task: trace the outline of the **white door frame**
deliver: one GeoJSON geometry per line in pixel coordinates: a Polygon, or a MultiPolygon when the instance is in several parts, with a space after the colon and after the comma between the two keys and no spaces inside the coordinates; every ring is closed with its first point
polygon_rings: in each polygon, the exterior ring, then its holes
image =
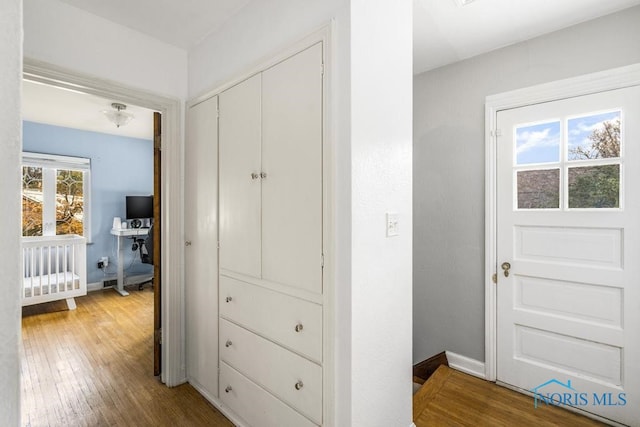
{"type": "Polygon", "coordinates": [[[172,387],[186,382],[186,377],[183,346],[184,336],[184,327],[182,318],[184,286],[182,261],[184,249],[183,241],[183,193],[182,189],[183,141],[181,130],[181,101],[151,93],[135,88],[83,74],[40,61],[24,58],[24,79],[107,98],[114,98],[127,103],[161,112],[162,116],[162,135],[161,148],[164,154],[161,159],[162,165],[161,211],[163,226],[161,231],[162,247],[161,322],[162,332],[161,363],[161,380],[168,386],[172,387]]]}
{"type": "Polygon", "coordinates": [[[487,96],[485,103],[485,277],[485,378],[490,381],[496,381],[497,367],[497,338],[497,293],[493,277],[497,273],[496,244],[497,230],[496,203],[497,199],[496,182],[497,165],[496,160],[497,137],[496,133],[497,115],[499,111],[611,90],[640,85],[640,63],[627,66],[538,85],[494,95],[487,96]]]}

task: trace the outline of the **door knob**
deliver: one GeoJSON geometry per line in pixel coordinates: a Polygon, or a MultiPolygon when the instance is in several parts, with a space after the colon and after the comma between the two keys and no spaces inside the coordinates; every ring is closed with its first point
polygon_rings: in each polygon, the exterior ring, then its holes
{"type": "Polygon", "coordinates": [[[509,277],[510,271],[511,266],[509,262],[503,262],[501,266],[502,270],[503,268],[504,275],[505,277],[509,277]]]}

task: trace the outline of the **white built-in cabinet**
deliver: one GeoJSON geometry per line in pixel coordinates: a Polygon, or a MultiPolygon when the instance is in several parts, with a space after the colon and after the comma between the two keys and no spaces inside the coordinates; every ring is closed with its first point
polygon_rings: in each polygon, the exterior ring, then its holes
{"type": "Polygon", "coordinates": [[[222,403],[250,426],[310,426],[323,424],[323,76],[323,43],[318,43],[219,93],[219,210],[220,214],[219,283],[219,398],[222,403]]]}
{"type": "Polygon", "coordinates": [[[210,397],[218,396],[218,375],[216,367],[218,360],[218,252],[217,246],[218,234],[218,198],[217,191],[218,173],[216,168],[218,155],[218,124],[216,119],[218,100],[216,95],[190,107],[187,111],[187,132],[185,144],[185,278],[186,364],[189,381],[203,393],[210,397]]]}
{"type": "Polygon", "coordinates": [[[185,249],[187,353],[187,371],[190,382],[213,402],[248,426],[282,427],[319,426],[323,424],[323,317],[324,307],[323,284],[323,144],[324,96],[323,43],[319,42],[190,107],[187,113],[187,136],[185,158],[185,249]]]}
{"type": "Polygon", "coordinates": [[[315,294],[322,293],[322,80],[322,45],[318,44],[240,83],[220,94],[220,267],[223,272],[249,276],[315,294]]]}

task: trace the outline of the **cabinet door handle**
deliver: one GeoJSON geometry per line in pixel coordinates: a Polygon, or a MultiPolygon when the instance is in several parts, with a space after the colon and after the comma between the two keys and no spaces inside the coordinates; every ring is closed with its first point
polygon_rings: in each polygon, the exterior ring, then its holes
{"type": "Polygon", "coordinates": [[[232,389],[233,391],[232,386],[228,385],[225,389],[225,392],[228,393],[232,391],[232,389]]]}
{"type": "Polygon", "coordinates": [[[251,173],[251,178],[252,180],[256,180],[256,179],[260,178],[260,174],[256,173],[251,173]]]}
{"type": "Polygon", "coordinates": [[[294,386],[296,390],[300,390],[302,389],[304,385],[302,381],[298,381],[295,385],[296,386],[294,386]]]}
{"type": "Polygon", "coordinates": [[[231,340],[227,340],[225,344],[225,348],[226,346],[227,348],[231,346],[232,345],[232,341],[231,340]]]}
{"type": "Polygon", "coordinates": [[[267,173],[265,172],[261,172],[260,174],[260,178],[262,179],[266,179],[267,177],[267,173]]]}
{"type": "Polygon", "coordinates": [[[228,303],[231,302],[233,299],[231,296],[227,296],[225,300],[227,304],[228,303]]]}
{"type": "Polygon", "coordinates": [[[185,246],[187,246],[187,247],[192,245],[192,242],[187,240],[186,242],[185,240],[185,246]]]}
{"type": "Polygon", "coordinates": [[[303,325],[299,323],[295,327],[295,331],[299,333],[300,332],[303,330],[303,325]]]}

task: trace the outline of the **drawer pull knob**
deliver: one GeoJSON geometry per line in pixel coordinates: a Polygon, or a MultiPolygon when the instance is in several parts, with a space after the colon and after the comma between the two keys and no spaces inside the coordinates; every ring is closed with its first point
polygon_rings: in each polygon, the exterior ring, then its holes
{"type": "Polygon", "coordinates": [[[225,392],[228,393],[233,390],[231,386],[230,385],[225,388],[225,392]]]}
{"type": "Polygon", "coordinates": [[[227,348],[231,346],[232,345],[232,341],[231,340],[227,340],[225,344],[225,345],[227,348]]]}
{"type": "Polygon", "coordinates": [[[297,324],[295,327],[295,331],[297,332],[301,332],[303,329],[303,325],[301,324],[297,324]]]}
{"type": "Polygon", "coordinates": [[[298,381],[295,385],[295,389],[297,390],[301,390],[302,389],[304,385],[302,381],[298,381]]]}
{"type": "Polygon", "coordinates": [[[255,180],[261,177],[260,176],[258,173],[251,173],[251,179],[253,180],[255,180]]]}
{"type": "Polygon", "coordinates": [[[226,302],[228,303],[232,301],[233,299],[233,298],[229,296],[227,297],[226,298],[226,302]]]}

